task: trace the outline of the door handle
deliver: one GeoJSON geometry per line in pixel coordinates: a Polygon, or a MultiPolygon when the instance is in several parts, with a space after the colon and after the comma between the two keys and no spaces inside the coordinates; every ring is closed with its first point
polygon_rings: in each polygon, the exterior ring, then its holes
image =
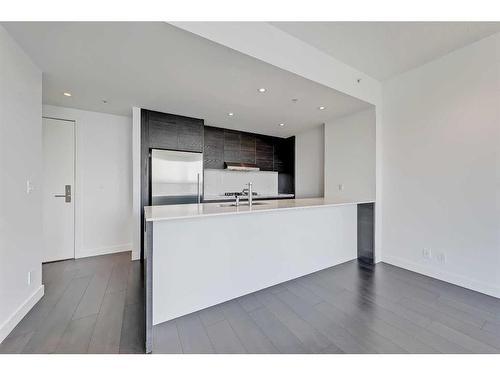
{"type": "Polygon", "coordinates": [[[65,198],[65,202],[68,203],[72,202],[71,201],[71,185],[65,185],[65,194],[55,194],[54,197],[56,197],[65,198]]]}

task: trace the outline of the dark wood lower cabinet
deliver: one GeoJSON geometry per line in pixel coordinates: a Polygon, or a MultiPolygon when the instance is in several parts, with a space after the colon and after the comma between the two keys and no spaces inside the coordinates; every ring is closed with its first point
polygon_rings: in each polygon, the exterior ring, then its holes
{"type": "Polygon", "coordinates": [[[371,265],[374,263],[374,217],[375,203],[364,203],[362,204],[358,204],[357,209],[357,226],[358,258],[363,263],[371,265]]]}

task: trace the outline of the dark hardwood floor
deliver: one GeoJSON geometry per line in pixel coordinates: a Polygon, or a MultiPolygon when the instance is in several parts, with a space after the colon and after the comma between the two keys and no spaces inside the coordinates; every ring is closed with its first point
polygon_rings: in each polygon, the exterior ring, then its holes
{"type": "Polygon", "coordinates": [[[154,353],[500,353],[500,300],[450,284],[383,263],[371,268],[362,267],[356,260],[294,280],[158,325],[154,327],[154,353]]]}
{"type": "Polygon", "coordinates": [[[0,346],[0,353],[144,353],[144,323],[141,264],[137,261],[130,262],[130,251],[116,254],[49,263],[42,266],[45,295],[16,327],[0,346]]]}
{"type": "MultiPolygon", "coordinates": [[[[450,284],[383,263],[371,268],[362,267],[356,260],[294,280],[155,326],[154,337],[154,353],[500,353],[500,300],[450,284]]],[[[143,353],[144,325],[141,266],[139,262],[130,262],[129,252],[111,255],[46,264],[42,267],[46,294],[0,346],[0,353],[143,353]]]]}

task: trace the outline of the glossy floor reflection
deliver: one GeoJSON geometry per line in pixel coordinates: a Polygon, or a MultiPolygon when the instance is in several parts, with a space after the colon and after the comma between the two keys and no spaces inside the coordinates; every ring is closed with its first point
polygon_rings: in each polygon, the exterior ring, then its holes
{"type": "Polygon", "coordinates": [[[154,327],[154,353],[500,353],[500,300],[383,263],[371,267],[361,266],[356,260],[291,281],[161,324],[154,327]]]}
{"type": "Polygon", "coordinates": [[[16,327],[0,346],[0,353],[144,353],[144,322],[141,262],[130,262],[130,252],[109,255],[85,258],[44,264],[42,268],[43,274],[42,279],[45,286],[45,295],[16,327]]]}

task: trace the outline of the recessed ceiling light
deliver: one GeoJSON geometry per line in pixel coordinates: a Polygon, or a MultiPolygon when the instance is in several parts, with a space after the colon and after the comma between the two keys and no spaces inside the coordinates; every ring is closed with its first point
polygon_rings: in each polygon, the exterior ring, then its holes
{"type": "Polygon", "coordinates": [[[235,114],[231,112],[230,113],[229,111],[228,116],[232,116],[235,114]]]}
{"type": "Polygon", "coordinates": [[[260,88],[257,90],[261,93],[263,93],[267,91],[267,89],[265,88],[260,88]]]}
{"type": "Polygon", "coordinates": [[[318,108],[319,110],[323,110],[327,108],[324,106],[319,106],[318,108]]]}
{"type": "Polygon", "coordinates": [[[284,123],[280,123],[279,126],[282,127],[286,125],[284,123]]]}
{"type": "Polygon", "coordinates": [[[68,92],[64,92],[63,95],[69,97],[73,96],[72,95],[72,94],[68,92]]]}

